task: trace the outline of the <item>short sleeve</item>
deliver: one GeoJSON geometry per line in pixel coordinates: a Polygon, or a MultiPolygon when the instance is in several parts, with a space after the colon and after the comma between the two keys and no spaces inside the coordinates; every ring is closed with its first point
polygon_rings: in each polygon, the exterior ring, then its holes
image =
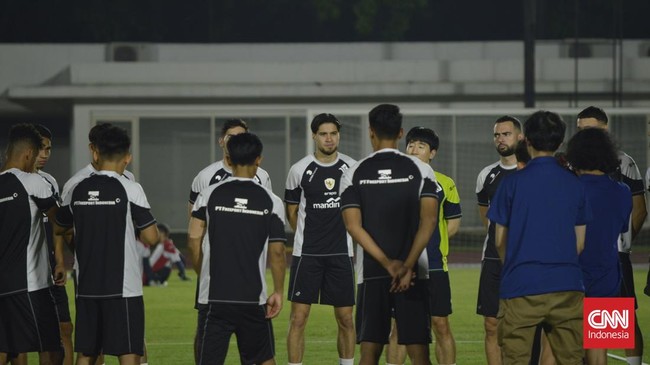
{"type": "Polygon", "coordinates": [[[275,242],[279,241],[286,242],[287,239],[284,227],[285,221],[285,217],[284,208],[281,200],[276,196],[272,195],[273,209],[271,213],[269,231],[269,242],[275,242]]]}
{"type": "Polygon", "coordinates": [[[289,204],[299,204],[301,197],[302,193],[302,189],[300,185],[301,179],[301,174],[296,165],[294,165],[291,169],[287,177],[285,192],[284,201],[289,204]]]}
{"type": "Polygon", "coordinates": [[[70,206],[63,206],[62,208],[57,211],[56,215],[55,220],[57,224],[58,225],[62,227],[69,228],[73,226],[73,216],[72,211],[70,206]]]}
{"type": "Polygon", "coordinates": [[[485,178],[486,174],[484,168],[479,174],[477,178],[476,187],[476,193],[478,205],[487,207],[489,204],[489,198],[487,192],[484,188],[485,178]]]}
{"type": "Polygon", "coordinates": [[[46,211],[58,204],[58,200],[57,195],[51,184],[43,177],[37,174],[29,174],[29,180],[27,180],[27,186],[30,197],[40,211],[46,211]]]}
{"type": "Polygon", "coordinates": [[[491,202],[487,212],[487,216],[489,220],[503,226],[508,227],[510,222],[512,201],[510,185],[511,179],[506,178],[500,184],[491,202]]]}
{"type": "Polygon", "coordinates": [[[207,187],[207,185],[206,184],[202,182],[202,175],[203,171],[201,171],[193,180],[189,196],[189,202],[190,204],[194,204],[198,198],[199,194],[203,188],[207,187]]]}
{"type": "Polygon", "coordinates": [[[209,195],[207,197],[204,193],[198,193],[195,202],[194,202],[191,215],[195,218],[205,221],[207,220],[207,203],[209,195]]]}
{"type": "Polygon", "coordinates": [[[459,194],[454,182],[450,178],[450,185],[445,189],[446,201],[445,199],[443,210],[445,219],[449,219],[460,218],[462,215],[459,194]]]}
{"type": "Polygon", "coordinates": [[[361,204],[361,200],[360,195],[358,190],[358,186],[354,185],[353,180],[354,172],[357,165],[355,165],[355,168],[351,168],[346,170],[343,174],[341,178],[340,189],[339,194],[341,198],[341,210],[354,207],[360,208],[361,204]]]}

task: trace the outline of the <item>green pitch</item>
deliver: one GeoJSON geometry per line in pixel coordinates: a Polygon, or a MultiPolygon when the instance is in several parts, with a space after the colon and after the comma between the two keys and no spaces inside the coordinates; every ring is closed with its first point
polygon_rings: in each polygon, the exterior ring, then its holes
{"type": "MultiPolygon", "coordinates": [[[[196,324],[196,312],[193,308],[196,282],[196,277],[192,276],[192,282],[181,282],[173,272],[167,287],[146,287],[144,292],[146,316],[146,340],[150,365],[178,365],[193,364],[192,347],[196,324]]],[[[457,343],[457,364],[485,364],[483,345],[483,318],[475,314],[475,310],[479,271],[478,267],[466,268],[451,267],[450,274],[452,285],[453,305],[454,313],[450,318],[452,330],[457,343]]],[[[336,325],[331,307],[315,305],[312,309],[306,332],[306,347],[304,364],[336,364],[338,357],[336,349],[336,325]]],[[[645,349],[644,362],[650,363],[650,298],[642,294],[647,268],[635,270],[635,278],[640,308],[637,313],[645,341],[645,349]]],[[[282,312],[273,322],[276,341],[276,360],[278,364],[286,364],[286,340],[290,303],[285,302],[282,312]]],[[[235,340],[233,336],[226,364],[239,364],[239,360],[235,340]]],[[[118,364],[117,359],[113,357],[106,357],[106,364],[118,364]]],[[[621,350],[609,351],[615,355],[624,356],[621,350]]],[[[35,356],[30,356],[30,364],[38,364],[35,356]]],[[[72,297],[72,287],[70,282],[67,293],[72,297]]],[[[610,359],[611,364],[624,363],[610,359]]],[[[74,320],[74,305],[70,306],[74,320]]],[[[432,360],[435,365],[435,359],[432,354],[432,360]]],[[[358,347],[356,358],[358,362],[358,347]]]]}

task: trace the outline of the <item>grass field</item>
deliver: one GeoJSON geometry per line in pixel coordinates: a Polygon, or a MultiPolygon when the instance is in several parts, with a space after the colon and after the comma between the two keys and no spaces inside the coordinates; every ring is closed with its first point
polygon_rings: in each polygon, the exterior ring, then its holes
{"type": "MultiPolygon", "coordinates": [[[[196,312],[193,308],[196,279],[193,275],[191,282],[181,282],[174,272],[167,287],[146,287],[144,295],[146,310],[146,338],[150,365],[178,365],[193,364],[192,346],[196,323],[196,312]]],[[[449,271],[451,276],[454,314],[449,318],[457,344],[457,364],[484,364],[482,317],[475,314],[476,297],[479,273],[478,267],[454,267],[449,271]]],[[[336,364],[338,356],[336,350],[336,324],[334,320],[332,308],[318,305],[313,307],[306,332],[305,364],[336,364]]],[[[646,352],[643,359],[645,363],[650,363],[650,298],[642,294],[647,268],[635,270],[635,279],[639,302],[638,318],[644,336],[646,352]]],[[[276,340],[276,359],[278,364],[286,364],[286,338],[290,306],[285,302],[285,306],[279,317],[273,321],[276,340]]],[[[226,364],[239,364],[239,358],[233,336],[226,364]]],[[[117,364],[117,358],[107,357],[106,364],[117,364]]],[[[623,356],[621,349],[610,352],[616,355],[623,356]]],[[[625,364],[610,358],[609,364],[625,364]]],[[[37,364],[35,357],[30,357],[30,364],[37,364]]],[[[71,300],[71,310],[74,320],[74,306],[71,300]]],[[[72,294],[71,286],[67,293],[72,294]]],[[[356,358],[358,362],[358,346],[356,358]]]]}

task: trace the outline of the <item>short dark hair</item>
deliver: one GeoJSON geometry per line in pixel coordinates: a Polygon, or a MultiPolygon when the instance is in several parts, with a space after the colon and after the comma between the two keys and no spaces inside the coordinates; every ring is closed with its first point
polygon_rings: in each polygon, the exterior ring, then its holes
{"type": "Polygon", "coordinates": [[[527,149],[527,144],[525,140],[520,140],[517,144],[514,152],[517,162],[523,163],[526,164],[531,160],[531,157],[527,149]]]}
{"type": "Polygon", "coordinates": [[[100,156],[110,160],[121,157],[128,153],[131,145],[131,141],[126,130],[116,126],[110,126],[104,128],[96,137],[99,139],[94,143],[100,156]]]}
{"type": "Polygon", "coordinates": [[[34,123],[33,125],[38,132],[43,138],[52,139],[52,134],[50,130],[50,129],[39,123],[34,123]]]}
{"type": "Polygon", "coordinates": [[[100,134],[105,130],[113,126],[109,123],[99,123],[92,127],[89,132],[88,137],[90,143],[94,145],[96,145],[98,140],[100,139],[100,134]]]}
{"type": "Polygon", "coordinates": [[[229,129],[236,127],[242,127],[246,132],[248,131],[248,127],[246,122],[241,119],[229,119],[224,122],[224,123],[221,130],[221,137],[224,137],[229,129]]]}
{"type": "Polygon", "coordinates": [[[311,123],[311,129],[312,133],[316,134],[318,130],[321,125],[327,123],[331,123],[335,125],[338,131],[340,131],[342,125],[339,121],[333,114],[327,113],[323,113],[316,115],[313,119],[311,123]]]}
{"type": "Polygon", "coordinates": [[[500,117],[496,120],[494,124],[504,123],[507,122],[512,122],[515,127],[516,128],[521,131],[522,129],[522,125],[518,118],[509,115],[505,115],[501,117],[500,117]]]}
{"type": "Polygon", "coordinates": [[[230,158],[232,165],[245,166],[254,164],[256,159],[261,156],[263,148],[262,142],[256,135],[249,133],[242,133],[228,138],[227,146],[228,154],[230,158]]]}
{"type": "Polygon", "coordinates": [[[608,117],[605,111],[599,107],[593,106],[589,106],[581,111],[578,115],[578,119],[589,118],[593,118],[602,123],[608,124],[608,117]]]}
{"type": "Polygon", "coordinates": [[[170,229],[168,225],[163,223],[157,223],[157,227],[160,233],[162,233],[168,236],[170,235],[170,229]]]}
{"type": "Polygon", "coordinates": [[[428,144],[431,150],[438,150],[439,146],[439,138],[435,131],[429,128],[423,127],[414,127],[407,133],[406,140],[407,145],[412,142],[415,141],[423,142],[428,144]]]}
{"type": "Polygon", "coordinates": [[[13,125],[10,129],[8,137],[7,155],[11,156],[18,145],[23,144],[32,149],[38,152],[41,148],[43,143],[43,139],[33,124],[21,123],[13,125]]]}
{"type": "Polygon", "coordinates": [[[566,124],[558,114],[553,112],[540,110],[534,113],[527,119],[524,125],[524,134],[529,145],[538,151],[555,152],[563,142],[566,129],[566,124]]]}
{"type": "Polygon", "coordinates": [[[369,113],[369,121],[370,127],[379,139],[396,139],[399,135],[402,125],[402,119],[403,117],[398,106],[390,104],[380,104],[372,109],[369,113]]]}
{"type": "Polygon", "coordinates": [[[587,128],[577,132],[568,142],[567,147],[567,160],[575,170],[599,170],[607,174],[613,173],[618,169],[620,162],[618,156],[618,151],[616,146],[609,134],[605,130],[598,128],[587,128]]]}

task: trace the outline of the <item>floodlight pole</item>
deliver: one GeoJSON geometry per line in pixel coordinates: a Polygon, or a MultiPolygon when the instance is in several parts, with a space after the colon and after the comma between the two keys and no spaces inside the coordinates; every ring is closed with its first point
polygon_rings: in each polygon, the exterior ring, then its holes
{"type": "Polygon", "coordinates": [[[535,44],[536,22],[536,0],[525,0],[524,3],[524,82],[524,106],[527,108],[535,108],[535,44]]]}

